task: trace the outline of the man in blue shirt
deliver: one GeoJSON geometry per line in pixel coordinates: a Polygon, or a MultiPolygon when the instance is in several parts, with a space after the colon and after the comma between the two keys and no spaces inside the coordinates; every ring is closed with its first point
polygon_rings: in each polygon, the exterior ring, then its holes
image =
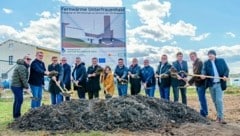
{"type": "Polygon", "coordinates": [[[149,65],[149,60],[145,59],[144,62],[144,66],[141,70],[141,77],[142,81],[145,91],[146,95],[150,97],[154,97],[155,87],[156,81],[154,73],[154,69],[149,65]]]}
{"type": "Polygon", "coordinates": [[[224,118],[223,107],[224,109],[223,102],[223,91],[227,88],[226,83],[227,78],[229,74],[229,69],[224,59],[220,58],[216,58],[216,54],[215,50],[209,50],[208,53],[208,60],[204,62],[203,68],[201,73],[202,73],[201,79],[206,79],[206,87],[209,87],[211,96],[217,112],[217,118],[216,120],[217,122],[225,124],[224,118]],[[206,78],[206,76],[211,76],[214,78],[206,78]],[[222,77],[222,79],[221,79],[218,77],[222,77]]]}
{"type": "Polygon", "coordinates": [[[118,60],[118,64],[115,69],[114,76],[117,80],[117,87],[119,96],[123,96],[127,95],[128,81],[128,70],[126,66],[125,66],[122,58],[119,58],[118,60]]]}

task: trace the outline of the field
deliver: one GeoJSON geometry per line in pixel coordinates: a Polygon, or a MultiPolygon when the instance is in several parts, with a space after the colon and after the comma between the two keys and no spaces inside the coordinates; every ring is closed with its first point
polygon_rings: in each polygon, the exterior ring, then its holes
{"type": "MultiPolygon", "coordinates": [[[[173,136],[174,135],[220,135],[224,136],[229,135],[240,135],[240,88],[229,87],[225,94],[224,98],[225,108],[225,119],[228,124],[226,125],[221,125],[213,122],[209,125],[197,124],[186,124],[178,128],[172,128],[171,132],[173,136]]],[[[58,135],[90,135],[94,136],[103,135],[159,135],[158,133],[150,132],[131,132],[124,130],[118,130],[111,133],[109,132],[101,132],[95,131],[78,133],[70,132],[52,132],[44,131],[30,132],[32,131],[24,132],[14,131],[7,128],[8,123],[13,122],[12,115],[12,105],[11,90],[4,93],[3,97],[6,97],[0,99],[0,136],[17,135],[19,136],[24,135],[24,136],[29,135],[38,135],[42,136],[53,135],[53,134],[58,135]]],[[[199,105],[195,91],[192,87],[188,91],[188,105],[198,111],[199,109],[199,105]]],[[[209,118],[213,121],[215,118],[215,110],[212,102],[210,98],[209,93],[207,93],[208,102],[209,106],[209,118]]],[[[28,112],[30,105],[30,101],[29,96],[26,96],[23,105],[22,109],[22,113],[28,112]]],[[[44,93],[43,103],[46,105],[49,104],[49,93],[44,93]]],[[[158,91],[157,90],[154,96],[159,97],[158,91]]],[[[101,98],[103,98],[103,95],[101,91],[101,98]]]]}

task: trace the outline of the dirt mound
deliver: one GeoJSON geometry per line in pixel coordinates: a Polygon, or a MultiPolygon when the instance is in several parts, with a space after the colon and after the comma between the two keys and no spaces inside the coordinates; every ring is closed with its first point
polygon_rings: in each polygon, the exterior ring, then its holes
{"type": "Polygon", "coordinates": [[[8,125],[10,128],[19,130],[66,130],[83,131],[94,130],[109,131],[119,129],[126,129],[131,131],[146,130],[154,130],[168,126],[166,125],[189,123],[207,123],[208,120],[200,116],[198,112],[186,106],[179,103],[175,103],[162,100],[155,98],[150,98],[143,96],[138,95],[136,96],[129,96],[114,98],[106,100],[73,100],[68,102],[64,102],[58,105],[44,106],[36,109],[32,109],[18,120],[8,125]]]}

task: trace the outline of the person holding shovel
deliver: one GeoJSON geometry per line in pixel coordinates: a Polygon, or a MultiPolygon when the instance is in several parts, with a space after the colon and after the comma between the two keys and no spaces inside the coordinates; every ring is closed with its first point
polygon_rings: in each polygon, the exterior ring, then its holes
{"type": "Polygon", "coordinates": [[[102,85],[103,83],[105,97],[107,98],[111,98],[113,96],[115,88],[114,81],[114,77],[112,73],[111,68],[108,66],[107,65],[104,69],[103,73],[101,74],[101,78],[100,78],[102,85]]]}
{"type": "Polygon", "coordinates": [[[172,63],[173,70],[174,69],[175,69],[177,73],[176,72],[176,77],[173,77],[172,75],[171,81],[172,89],[173,87],[174,102],[178,102],[179,98],[179,91],[181,92],[182,102],[182,103],[187,105],[187,90],[185,86],[187,81],[187,75],[186,75],[188,72],[188,66],[187,61],[183,60],[183,53],[181,52],[179,52],[176,54],[177,60],[172,63]]]}
{"type": "MultiPolygon", "coordinates": [[[[208,114],[208,109],[206,95],[205,95],[206,93],[205,80],[201,79],[201,78],[196,76],[192,76],[190,80],[188,82],[189,85],[191,85],[195,84],[198,97],[200,104],[200,115],[203,115],[201,116],[206,117],[208,114]]],[[[197,53],[195,52],[191,52],[189,56],[191,60],[193,63],[193,74],[199,74],[197,75],[201,74],[201,73],[203,66],[203,62],[197,57],[197,53]]]]}
{"type": "Polygon", "coordinates": [[[60,87],[64,86],[63,85],[62,83],[63,79],[63,69],[62,65],[58,63],[58,58],[57,56],[53,56],[52,59],[52,65],[51,63],[48,67],[48,70],[50,73],[54,71],[56,72],[55,76],[54,74],[48,76],[51,78],[51,79],[49,83],[49,91],[51,95],[51,104],[58,104],[62,102],[63,100],[63,96],[59,93],[61,92],[60,87]]]}
{"type": "Polygon", "coordinates": [[[226,124],[226,122],[224,120],[224,107],[223,98],[224,92],[222,91],[226,90],[227,86],[226,84],[227,78],[229,75],[229,69],[224,59],[220,58],[216,58],[216,51],[214,50],[209,50],[208,53],[208,60],[204,62],[202,71],[201,72],[202,76],[201,77],[202,79],[206,79],[206,88],[209,87],[211,96],[217,112],[217,115],[216,122],[224,124],[226,124]],[[212,77],[214,78],[209,78],[212,77]]]}
{"type": "Polygon", "coordinates": [[[49,73],[50,72],[46,71],[45,65],[43,61],[43,57],[44,55],[42,51],[37,51],[36,55],[36,59],[33,60],[30,66],[30,73],[28,82],[30,85],[31,91],[34,99],[32,99],[31,104],[31,108],[36,108],[41,106],[42,94],[43,87],[44,83],[44,75],[48,75],[49,73]]]}

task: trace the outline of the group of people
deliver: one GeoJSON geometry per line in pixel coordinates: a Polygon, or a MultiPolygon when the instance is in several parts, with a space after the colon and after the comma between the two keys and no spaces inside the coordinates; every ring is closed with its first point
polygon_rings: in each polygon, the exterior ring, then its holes
{"type": "MultiPolygon", "coordinates": [[[[109,66],[102,68],[98,63],[98,58],[94,57],[92,59],[92,63],[87,69],[84,62],[82,62],[80,57],[76,57],[74,69],[72,71],[70,66],[67,62],[67,57],[62,57],[60,63],[57,56],[52,56],[52,62],[46,70],[43,60],[43,52],[36,52],[36,59],[31,62],[29,55],[25,56],[24,59],[19,59],[17,62],[18,66],[15,68],[12,79],[13,79],[11,87],[15,97],[13,108],[13,117],[18,118],[21,114],[20,112],[23,99],[23,89],[31,88],[31,92],[33,96],[31,107],[34,108],[41,106],[42,92],[44,82],[44,76],[48,75],[51,79],[49,83],[49,91],[51,95],[51,104],[57,104],[62,102],[64,97],[61,93],[61,87],[67,90],[71,90],[71,84],[73,83],[74,88],[77,92],[79,99],[85,99],[86,91],[89,99],[99,98],[100,85],[102,82],[103,86],[104,94],[109,97],[113,96],[115,88],[115,81],[116,83],[119,96],[124,96],[128,94],[128,86],[130,82],[130,91],[131,95],[135,95],[139,94],[142,87],[145,91],[145,94],[149,97],[154,97],[156,83],[159,86],[160,96],[163,99],[170,100],[170,89],[172,86],[173,94],[173,101],[178,103],[179,97],[179,92],[180,92],[183,104],[187,104],[187,87],[190,85],[195,85],[200,104],[200,114],[205,117],[208,115],[208,107],[205,94],[208,87],[217,112],[217,117],[216,121],[220,123],[224,123],[223,104],[223,91],[227,88],[226,83],[229,73],[228,67],[223,58],[216,58],[216,54],[215,50],[208,50],[208,60],[202,62],[197,56],[197,52],[191,52],[189,56],[193,63],[193,74],[189,74],[187,61],[183,60],[183,55],[180,51],[176,55],[176,60],[171,65],[168,61],[168,56],[165,54],[162,55],[159,63],[155,72],[153,67],[149,65],[149,60],[145,59],[143,62],[144,66],[142,68],[139,66],[137,57],[132,59],[132,64],[128,67],[124,65],[124,60],[121,58],[118,59],[118,63],[113,72],[109,66]],[[54,70],[57,74],[50,74],[54,70]],[[30,66],[30,72],[27,71],[30,66]],[[189,79],[187,76],[193,76],[189,79]]],[[[65,100],[70,100],[70,97],[65,97],[65,100]]]]}

